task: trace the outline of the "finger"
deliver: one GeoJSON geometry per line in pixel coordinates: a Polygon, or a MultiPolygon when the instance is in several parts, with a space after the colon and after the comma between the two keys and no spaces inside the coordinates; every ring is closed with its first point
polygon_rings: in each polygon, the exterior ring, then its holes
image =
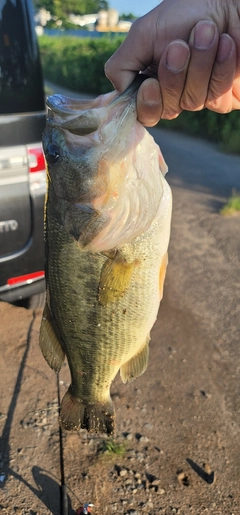
{"type": "Polygon", "coordinates": [[[161,117],[162,109],[162,102],[161,97],[160,86],[158,80],[153,78],[149,78],[144,81],[139,89],[137,97],[137,106],[138,120],[144,125],[150,127],[156,125],[161,117]]]}
{"type": "Polygon", "coordinates": [[[191,33],[189,41],[189,45],[191,50],[191,56],[189,64],[186,82],[181,101],[181,108],[186,110],[195,111],[203,108],[207,97],[209,82],[217,51],[219,37],[216,25],[212,21],[202,20],[194,28],[191,33]]]}
{"type": "Polygon", "coordinates": [[[217,54],[210,81],[208,93],[205,105],[208,109],[221,113],[229,112],[233,109],[234,99],[232,91],[232,88],[235,75],[237,55],[235,41],[227,34],[222,34],[219,39],[217,54]]]}
{"type": "Polygon", "coordinates": [[[240,78],[239,76],[234,79],[232,91],[232,101],[233,99],[232,109],[236,109],[239,110],[240,108],[240,78]]]}
{"type": "Polygon", "coordinates": [[[181,97],[183,92],[190,55],[190,50],[188,45],[183,41],[177,40],[170,43],[165,50],[159,65],[158,74],[161,90],[163,108],[161,118],[166,119],[172,119],[177,117],[182,110],[180,106],[181,97]]]}
{"type": "Polygon", "coordinates": [[[134,79],[136,75],[139,71],[144,71],[152,62],[152,41],[154,41],[154,28],[156,24],[151,23],[151,12],[147,16],[136,20],[131,27],[125,40],[113,55],[108,60],[105,65],[105,73],[117,90],[122,92],[127,88],[134,79]]]}

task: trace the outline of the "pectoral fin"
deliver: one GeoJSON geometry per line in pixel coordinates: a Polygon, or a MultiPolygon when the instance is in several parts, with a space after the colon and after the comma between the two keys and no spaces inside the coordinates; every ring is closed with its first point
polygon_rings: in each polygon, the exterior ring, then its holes
{"type": "Polygon", "coordinates": [[[136,265],[136,261],[128,263],[118,252],[113,260],[109,259],[107,261],[104,265],[102,269],[99,286],[99,302],[104,305],[115,301],[125,294],[128,288],[136,265]]]}
{"type": "Polygon", "coordinates": [[[127,362],[120,368],[120,375],[123,382],[124,383],[129,382],[133,380],[137,377],[144,373],[146,369],[148,364],[149,354],[149,338],[144,346],[141,351],[132,358],[127,362]]]}
{"type": "Polygon", "coordinates": [[[40,330],[39,344],[44,357],[49,365],[54,371],[59,372],[60,369],[64,360],[65,354],[52,326],[52,318],[47,304],[45,304],[40,330]]]}

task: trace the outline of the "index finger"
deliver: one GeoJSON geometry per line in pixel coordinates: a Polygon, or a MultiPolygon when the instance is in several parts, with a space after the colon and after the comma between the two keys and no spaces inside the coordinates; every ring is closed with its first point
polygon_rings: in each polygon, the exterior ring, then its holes
{"type": "MultiPolygon", "coordinates": [[[[106,75],[112,83],[115,89],[121,92],[125,90],[131,83],[134,79],[137,73],[146,69],[148,65],[152,63],[153,51],[152,45],[149,45],[149,33],[146,27],[142,31],[142,21],[143,18],[136,20],[133,24],[125,40],[113,55],[108,60],[105,65],[105,73],[106,75]],[[132,52],[128,52],[130,48],[132,52]]],[[[153,38],[154,26],[149,27],[153,38]]],[[[146,17],[145,21],[150,25],[146,17]]]]}

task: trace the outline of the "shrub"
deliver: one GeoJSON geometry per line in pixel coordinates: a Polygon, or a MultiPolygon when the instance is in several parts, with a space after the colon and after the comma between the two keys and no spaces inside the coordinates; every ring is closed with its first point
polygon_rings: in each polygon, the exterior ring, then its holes
{"type": "Polygon", "coordinates": [[[95,39],[64,36],[58,38],[49,36],[40,36],[39,40],[43,69],[46,78],[58,84],[73,90],[95,94],[99,94],[106,93],[112,90],[111,84],[104,74],[104,64],[120,45],[124,37],[115,37],[113,38],[107,37],[95,39]]]}
{"type": "Polygon", "coordinates": [[[180,114],[178,118],[170,121],[166,120],[161,120],[161,127],[173,130],[179,130],[188,134],[202,137],[211,141],[219,143],[222,150],[226,152],[236,153],[240,153],[240,119],[238,111],[234,111],[228,114],[220,114],[206,110],[198,112],[189,112],[185,111],[180,114]]]}
{"type": "Polygon", "coordinates": [[[226,204],[221,210],[221,214],[227,216],[233,216],[238,214],[239,216],[240,212],[240,193],[236,191],[233,191],[232,195],[233,196],[229,198],[226,204]]]}

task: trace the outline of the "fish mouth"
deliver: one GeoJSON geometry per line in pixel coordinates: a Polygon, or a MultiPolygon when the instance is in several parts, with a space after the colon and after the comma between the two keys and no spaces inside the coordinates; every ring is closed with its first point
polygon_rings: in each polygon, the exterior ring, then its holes
{"type": "Polygon", "coordinates": [[[141,73],[139,73],[135,78],[131,84],[121,93],[113,99],[109,105],[109,106],[114,105],[125,100],[127,101],[130,98],[137,94],[138,90],[140,86],[145,80],[149,78],[150,77],[145,74],[141,73]]]}
{"type": "Polygon", "coordinates": [[[139,87],[148,76],[143,74],[139,74],[125,91],[119,94],[115,91],[107,95],[101,95],[95,99],[91,100],[84,100],[74,99],[58,94],[48,97],[46,104],[48,108],[48,125],[53,128],[58,127],[78,136],[87,136],[97,131],[104,122],[104,126],[108,123],[108,119],[113,119],[121,127],[126,119],[134,110],[136,114],[136,96],[139,87]]]}

